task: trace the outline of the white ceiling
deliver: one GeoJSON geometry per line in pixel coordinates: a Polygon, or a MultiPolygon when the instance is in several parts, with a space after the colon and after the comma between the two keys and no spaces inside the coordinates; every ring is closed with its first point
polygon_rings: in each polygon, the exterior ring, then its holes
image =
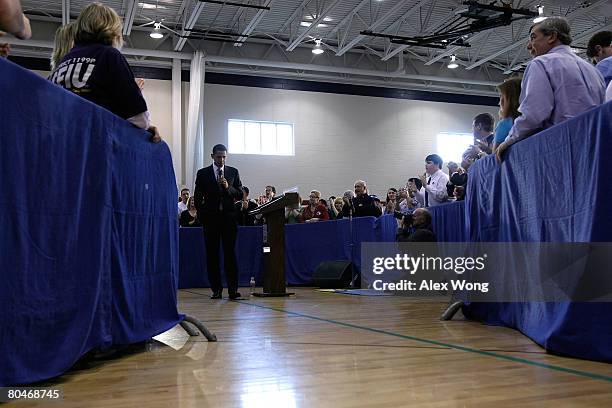
{"type": "MultiPolygon", "coordinates": [[[[439,0],[233,0],[229,2],[268,6],[269,11],[191,0],[113,0],[101,2],[114,8],[124,19],[125,53],[133,65],[170,67],[171,58],[182,58],[186,66],[193,51],[197,49],[206,52],[209,71],[371,85],[475,94],[495,95],[494,85],[512,72],[522,69],[529,60],[525,44],[531,20],[516,21],[510,25],[478,33],[468,38],[471,48],[451,47],[445,50],[391,44],[387,39],[362,36],[360,32],[367,29],[392,35],[413,36],[432,33],[453,19],[457,10],[464,8],[461,1],[439,0]],[[190,29],[243,34],[251,37],[243,44],[197,39],[186,39],[179,36],[191,33],[190,29]],[[152,22],[161,20],[165,27],[163,40],[154,40],[147,35],[153,29],[152,22]],[[311,52],[315,38],[322,39],[325,54],[316,56],[311,52]],[[461,68],[450,70],[446,66],[450,54],[456,54],[461,68]]],[[[32,20],[34,38],[24,42],[11,39],[14,55],[48,58],[55,29],[64,21],[73,21],[90,1],[74,0],[22,0],[23,10],[32,20]]],[[[513,7],[534,9],[539,4],[544,5],[545,15],[565,15],[570,21],[575,46],[584,47],[592,34],[603,29],[612,29],[612,0],[572,1],[511,1],[513,7]]]]}

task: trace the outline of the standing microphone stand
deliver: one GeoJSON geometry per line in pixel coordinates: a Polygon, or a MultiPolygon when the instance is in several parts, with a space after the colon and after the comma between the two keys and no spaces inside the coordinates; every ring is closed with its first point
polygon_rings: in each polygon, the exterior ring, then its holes
{"type": "Polygon", "coordinates": [[[353,212],[354,210],[353,199],[351,199],[349,209],[349,226],[350,244],[349,242],[350,251],[351,263],[350,261],[351,269],[351,281],[349,285],[349,289],[359,289],[356,286],[356,282],[359,276],[354,265],[353,261],[355,254],[355,242],[353,230],[353,212]]]}

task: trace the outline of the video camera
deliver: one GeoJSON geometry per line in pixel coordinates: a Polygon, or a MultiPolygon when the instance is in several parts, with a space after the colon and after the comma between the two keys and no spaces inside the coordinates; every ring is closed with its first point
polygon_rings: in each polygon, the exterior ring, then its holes
{"type": "Polygon", "coordinates": [[[401,220],[406,227],[408,227],[412,226],[413,222],[413,214],[411,213],[405,214],[399,211],[394,211],[394,217],[397,219],[401,220]]]}

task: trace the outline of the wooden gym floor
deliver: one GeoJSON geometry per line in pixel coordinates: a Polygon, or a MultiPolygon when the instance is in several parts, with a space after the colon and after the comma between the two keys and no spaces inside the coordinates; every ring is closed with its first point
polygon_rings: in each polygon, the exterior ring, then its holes
{"type": "Polygon", "coordinates": [[[210,300],[208,289],[181,290],[179,296],[181,312],[199,317],[218,337],[218,343],[208,343],[201,335],[190,339],[182,329],[176,328],[159,336],[147,347],[120,357],[73,370],[56,380],[41,385],[63,390],[64,398],[62,402],[17,402],[5,406],[117,407],[334,407],[537,407],[612,407],[612,365],[548,355],[538,346],[516,331],[463,320],[460,314],[453,321],[443,322],[437,320],[446,303],[444,299],[430,300],[388,296],[355,296],[320,292],[307,288],[294,289],[296,296],[289,298],[249,298],[239,302],[210,300]]]}

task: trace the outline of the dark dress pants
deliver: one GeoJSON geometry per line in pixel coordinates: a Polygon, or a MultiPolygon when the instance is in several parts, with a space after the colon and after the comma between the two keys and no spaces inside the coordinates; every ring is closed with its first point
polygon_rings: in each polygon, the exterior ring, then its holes
{"type": "Polygon", "coordinates": [[[213,292],[222,292],[223,289],[220,272],[220,244],[222,242],[224,258],[224,270],[227,282],[229,295],[237,292],[238,286],[238,271],[235,251],[235,247],[237,231],[237,224],[234,215],[220,211],[217,213],[207,215],[204,225],[204,234],[207,262],[207,266],[209,281],[213,292]]]}

